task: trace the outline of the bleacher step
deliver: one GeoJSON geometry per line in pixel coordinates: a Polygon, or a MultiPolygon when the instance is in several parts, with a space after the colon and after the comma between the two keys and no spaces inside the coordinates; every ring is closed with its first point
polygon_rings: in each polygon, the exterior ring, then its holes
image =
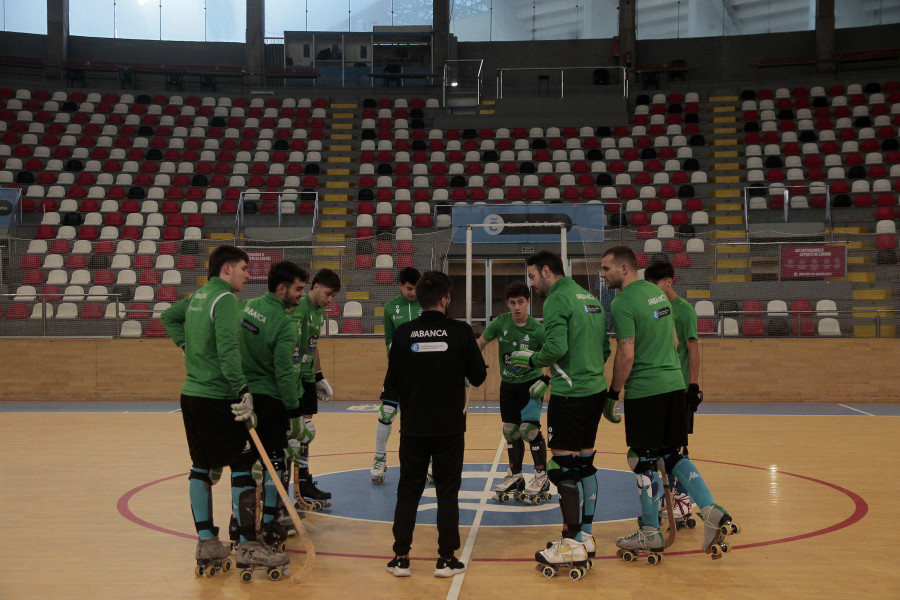
{"type": "Polygon", "coordinates": [[[851,291],[851,298],[854,300],[888,300],[892,298],[892,291],[889,289],[855,289],[851,291]]]}
{"type": "Polygon", "coordinates": [[[744,223],[742,216],[715,216],[710,218],[710,223],[714,225],[739,225],[744,223]]]}
{"type": "Polygon", "coordinates": [[[369,291],[348,291],[346,294],[346,300],[369,300],[369,291]]]}

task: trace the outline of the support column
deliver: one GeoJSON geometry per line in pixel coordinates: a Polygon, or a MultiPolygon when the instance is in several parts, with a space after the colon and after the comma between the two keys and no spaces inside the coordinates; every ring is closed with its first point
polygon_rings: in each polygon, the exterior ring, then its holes
{"type": "Polygon", "coordinates": [[[47,6],[47,35],[45,65],[45,73],[47,78],[51,80],[64,78],[62,64],[67,55],[67,50],[69,31],[69,0],[46,0],[47,6]]]}
{"type": "Polygon", "coordinates": [[[834,0],[816,0],[816,73],[831,73],[836,71],[835,52],[835,31],[834,0]]]}
{"type": "Polygon", "coordinates": [[[247,73],[246,82],[247,86],[263,86],[265,82],[264,67],[264,34],[265,12],[265,0],[246,0],[246,35],[245,46],[246,55],[244,68],[247,73]]]}
{"type": "Polygon", "coordinates": [[[433,61],[432,70],[436,75],[433,82],[434,86],[440,88],[443,84],[443,72],[444,66],[449,57],[450,2],[450,0],[434,0],[433,5],[433,61]]]}
{"type": "Polygon", "coordinates": [[[619,65],[628,68],[627,74],[630,84],[635,84],[635,75],[632,69],[637,65],[636,40],[636,4],[637,0],[621,0],[619,4],[619,40],[620,46],[619,61],[619,65]]]}

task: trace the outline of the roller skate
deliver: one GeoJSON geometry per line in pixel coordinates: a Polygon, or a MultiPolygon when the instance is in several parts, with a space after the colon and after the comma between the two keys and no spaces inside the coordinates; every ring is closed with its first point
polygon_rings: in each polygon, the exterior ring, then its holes
{"type": "Polygon", "coordinates": [[[711,555],[712,559],[719,559],[730,549],[729,544],[723,541],[724,536],[740,533],[740,527],[732,522],[731,516],[720,505],[712,504],[700,509],[700,515],[704,523],[704,541],[701,549],[706,553],[711,555]]]}
{"type": "Polygon", "coordinates": [[[207,576],[211,577],[215,576],[217,572],[229,572],[233,565],[230,547],[222,544],[217,537],[211,537],[209,538],[199,538],[195,553],[196,562],[195,575],[199,577],[207,576]]]}
{"type": "Polygon", "coordinates": [[[511,497],[518,497],[525,487],[524,476],[520,473],[513,474],[509,467],[503,480],[493,488],[494,496],[496,500],[502,503],[508,502],[511,497]]]}
{"type": "Polygon", "coordinates": [[[549,490],[550,484],[546,471],[540,471],[535,473],[531,480],[517,496],[520,501],[532,504],[538,505],[545,501],[550,501],[552,496],[549,490]]]}
{"type": "Polygon", "coordinates": [[[454,556],[450,556],[449,558],[439,558],[438,557],[433,575],[440,578],[448,578],[465,572],[466,568],[465,564],[460,561],[454,556]]]}
{"type": "Polygon", "coordinates": [[[385,480],[385,475],[387,466],[386,463],[386,456],[380,456],[376,454],[371,468],[371,475],[372,483],[376,485],[383,483],[385,480]]]}
{"type": "Polygon", "coordinates": [[[260,528],[260,536],[265,544],[269,545],[275,552],[284,552],[285,548],[285,541],[289,535],[289,530],[281,524],[276,518],[271,521],[262,524],[260,528]]]}
{"type": "Polygon", "coordinates": [[[252,579],[252,572],[259,569],[265,569],[268,578],[274,581],[279,579],[287,573],[285,567],[290,561],[290,557],[286,554],[273,551],[271,547],[258,541],[246,541],[239,544],[236,550],[237,555],[236,562],[237,567],[241,569],[241,581],[248,584],[252,579]]]}
{"type": "Polygon", "coordinates": [[[547,578],[554,577],[560,569],[568,569],[569,578],[576,580],[582,578],[590,567],[590,560],[585,547],[583,543],[570,538],[561,538],[560,540],[550,543],[546,549],[535,553],[535,558],[538,563],[535,568],[547,578]]]}
{"type": "Polygon", "coordinates": [[[691,529],[695,528],[697,523],[691,512],[693,507],[692,502],[689,495],[685,493],[676,493],[673,496],[673,514],[676,526],[676,530],[687,528],[691,529]]]}
{"type": "Polygon", "coordinates": [[[649,565],[657,565],[662,561],[665,544],[663,536],[659,528],[651,525],[645,525],[626,537],[621,537],[616,540],[617,549],[617,557],[621,558],[626,562],[632,562],[646,556],[649,565]]]}
{"type": "Polygon", "coordinates": [[[318,482],[313,481],[312,477],[308,472],[299,476],[297,480],[297,486],[300,496],[305,502],[311,506],[310,510],[318,511],[331,506],[330,500],[332,496],[330,492],[325,492],[317,488],[316,483],[318,482]]]}

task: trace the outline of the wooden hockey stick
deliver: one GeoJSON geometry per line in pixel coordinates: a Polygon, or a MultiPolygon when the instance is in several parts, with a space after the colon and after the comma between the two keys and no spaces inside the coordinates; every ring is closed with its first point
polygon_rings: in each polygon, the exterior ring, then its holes
{"type": "Polygon", "coordinates": [[[299,467],[297,462],[293,461],[290,463],[291,467],[291,477],[294,482],[294,489],[293,493],[294,499],[301,509],[307,512],[316,512],[325,508],[325,500],[317,507],[317,505],[309,502],[304,498],[302,496],[299,489],[299,467]]]}
{"type": "Polygon", "coordinates": [[[249,425],[249,421],[247,421],[250,436],[264,464],[272,479],[278,493],[289,515],[298,535],[302,540],[306,555],[306,559],[302,567],[296,573],[292,572],[291,577],[291,582],[296,584],[306,577],[311,571],[315,562],[316,554],[314,545],[302,523],[300,518],[278,475],[267,454],[255,429],[249,425]]]}

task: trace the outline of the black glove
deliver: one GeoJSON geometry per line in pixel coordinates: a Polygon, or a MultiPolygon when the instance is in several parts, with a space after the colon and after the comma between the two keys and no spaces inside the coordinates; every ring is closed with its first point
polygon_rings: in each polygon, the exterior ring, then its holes
{"type": "Polygon", "coordinates": [[[696,412],[703,399],[703,395],[699,388],[699,384],[689,384],[685,397],[691,412],[696,412]]]}

